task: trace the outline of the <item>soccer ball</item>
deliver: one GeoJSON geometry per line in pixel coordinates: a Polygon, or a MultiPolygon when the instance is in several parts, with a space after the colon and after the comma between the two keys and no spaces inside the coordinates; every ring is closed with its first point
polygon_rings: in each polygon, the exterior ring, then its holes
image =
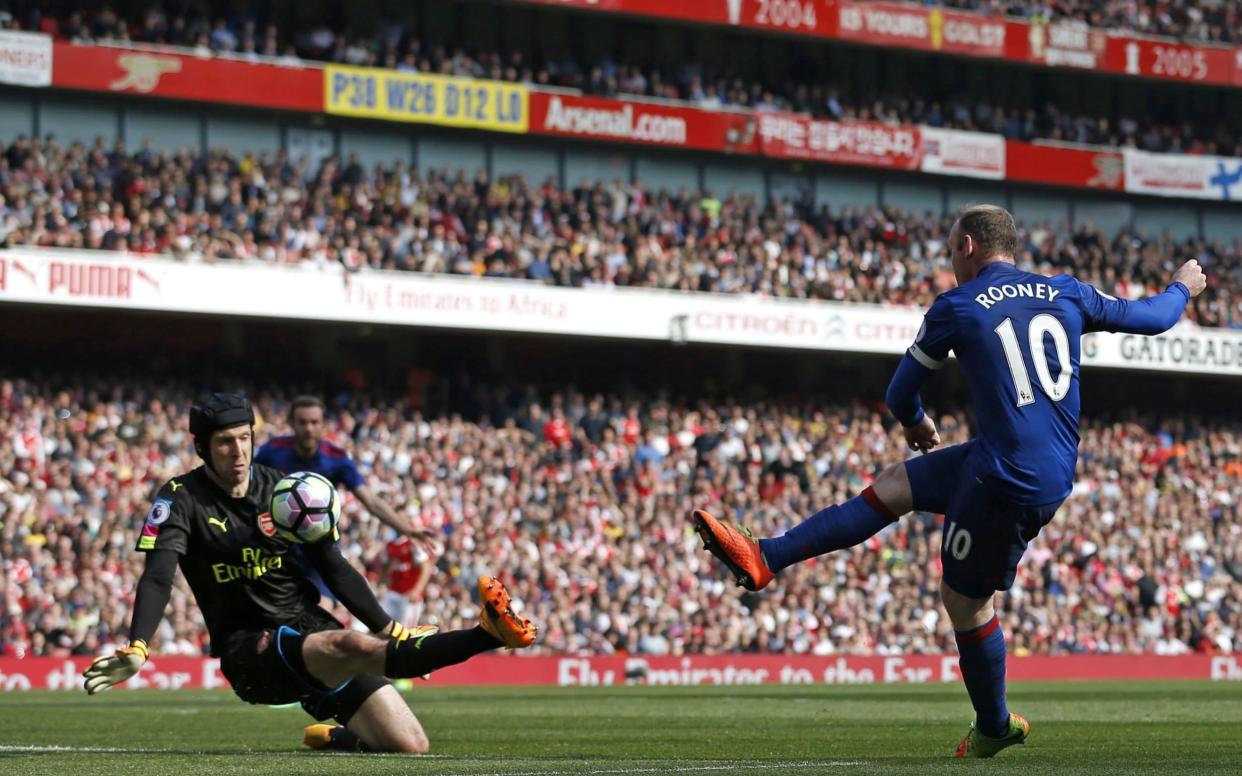
{"type": "Polygon", "coordinates": [[[299,472],[288,475],[278,482],[273,492],[270,510],[271,519],[277,534],[295,543],[314,543],[330,535],[336,526],[340,515],[340,499],[334,485],[323,476],[310,472],[299,472]]]}

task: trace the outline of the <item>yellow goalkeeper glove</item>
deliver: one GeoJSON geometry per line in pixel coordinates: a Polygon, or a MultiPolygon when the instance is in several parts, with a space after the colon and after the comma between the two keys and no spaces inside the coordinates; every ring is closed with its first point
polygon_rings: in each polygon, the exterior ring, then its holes
{"type": "Polygon", "coordinates": [[[379,636],[387,637],[399,642],[409,639],[433,634],[439,631],[437,625],[418,625],[411,628],[406,627],[396,620],[392,620],[387,626],[375,634],[379,636]]]}
{"type": "Polygon", "coordinates": [[[395,619],[390,621],[388,625],[376,633],[376,635],[389,638],[398,641],[404,641],[410,637],[412,632],[395,619]]]}
{"type": "Polygon", "coordinates": [[[85,678],[84,687],[88,694],[93,695],[108,689],[115,685],[127,680],[137,673],[148,658],[149,651],[145,641],[136,638],[126,647],[115,651],[113,655],[99,657],[82,673],[85,678]]]}

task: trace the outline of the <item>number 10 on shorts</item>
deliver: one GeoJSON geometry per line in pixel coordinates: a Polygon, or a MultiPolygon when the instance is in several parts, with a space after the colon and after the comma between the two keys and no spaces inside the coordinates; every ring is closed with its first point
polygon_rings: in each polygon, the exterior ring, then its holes
{"type": "Polygon", "coordinates": [[[944,546],[957,560],[963,560],[970,553],[972,538],[968,530],[957,527],[955,521],[950,523],[945,533],[944,546]]]}

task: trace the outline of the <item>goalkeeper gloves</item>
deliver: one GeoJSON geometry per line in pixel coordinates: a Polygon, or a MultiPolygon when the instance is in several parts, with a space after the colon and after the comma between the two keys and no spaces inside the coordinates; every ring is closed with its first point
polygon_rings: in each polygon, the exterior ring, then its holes
{"type": "Polygon", "coordinates": [[[140,639],[135,639],[126,647],[115,651],[113,655],[96,658],[82,674],[85,678],[84,687],[88,694],[93,695],[108,689],[115,685],[127,680],[137,673],[148,657],[149,652],[146,642],[140,639]]]}
{"type": "Polygon", "coordinates": [[[411,638],[419,638],[437,633],[440,628],[436,625],[423,624],[408,628],[393,619],[383,630],[374,632],[377,636],[390,638],[398,642],[403,642],[411,638]]]}

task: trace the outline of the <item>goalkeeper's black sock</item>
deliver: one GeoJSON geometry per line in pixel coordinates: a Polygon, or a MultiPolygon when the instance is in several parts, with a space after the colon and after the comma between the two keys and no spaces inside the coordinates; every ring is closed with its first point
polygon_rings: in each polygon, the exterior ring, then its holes
{"type": "Polygon", "coordinates": [[[350,731],[343,726],[334,726],[329,729],[327,742],[321,749],[349,752],[368,752],[372,751],[361,739],[357,734],[350,731]]]}
{"type": "Polygon", "coordinates": [[[409,678],[422,676],[440,668],[460,663],[480,653],[500,648],[504,645],[479,626],[470,629],[439,633],[399,641],[393,640],[388,643],[385,665],[385,676],[392,678],[409,678]]]}

